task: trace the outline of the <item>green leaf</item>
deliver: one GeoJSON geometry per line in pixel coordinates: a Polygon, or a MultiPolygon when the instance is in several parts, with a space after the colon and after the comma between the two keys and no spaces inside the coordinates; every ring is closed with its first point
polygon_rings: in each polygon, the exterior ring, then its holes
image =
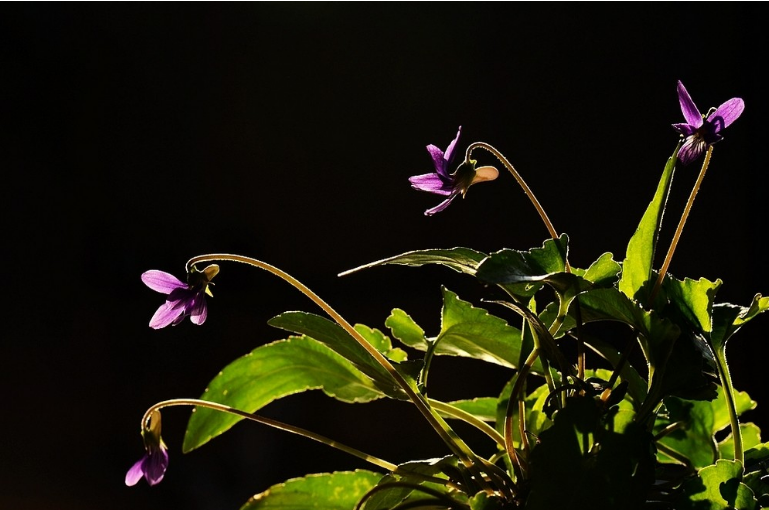
{"type": "MultiPolygon", "coordinates": [[[[442,313],[441,330],[435,341],[437,345],[435,354],[467,357],[481,360],[511,368],[518,368],[521,350],[521,331],[517,328],[508,325],[506,321],[490,314],[484,309],[474,307],[469,303],[458,298],[457,295],[444,287],[442,290],[444,301],[442,313]]],[[[542,364],[537,361],[531,371],[542,374],[542,364]]]]}
{"type": "Polygon", "coordinates": [[[477,267],[480,263],[487,255],[468,248],[457,247],[450,249],[438,249],[420,250],[412,251],[363,265],[339,274],[342,276],[365,269],[378,266],[392,264],[416,267],[431,264],[436,264],[444,266],[461,273],[475,275],[477,267]]]}
{"type": "Polygon", "coordinates": [[[742,482],[743,470],[741,463],[735,461],[719,460],[715,464],[704,468],[699,471],[697,478],[690,480],[684,484],[684,492],[676,508],[682,510],[722,510],[726,509],[745,510],[753,510],[759,507],[751,489],[742,482]]]}
{"type": "Polygon", "coordinates": [[[307,475],[301,478],[297,478],[272,486],[267,490],[250,498],[248,502],[242,506],[240,510],[306,510],[310,509],[325,510],[354,510],[361,498],[378,483],[383,475],[377,473],[363,470],[357,470],[353,472],[339,472],[307,475]]]}
{"type": "Polygon", "coordinates": [[[699,333],[709,337],[712,330],[712,311],[715,294],[723,282],[719,279],[715,282],[711,282],[704,278],[694,280],[687,278],[683,281],[668,277],[665,281],[665,288],[670,302],[695,330],[699,333]]]}
{"type": "MultiPolygon", "coordinates": [[[[252,413],[275,400],[304,391],[320,389],[329,396],[345,402],[367,402],[384,396],[374,383],[347,360],[319,342],[307,337],[294,337],[258,347],[250,353],[237,359],[222,370],[209,384],[201,399],[226,405],[245,412],[252,413]]],[[[224,432],[243,419],[239,416],[197,406],[191,417],[184,438],[183,451],[188,452],[202,445],[224,432]]]]}
{"type": "MultiPolygon", "coordinates": [[[[712,464],[718,457],[718,449],[715,439],[716,434],[730,425],[727,403],[723,387],[719,386],[717,397],[711,401],[704,401],[686,400],[675,397],[669,397],[665,399],[665,405],[667,409],[667,416],[660,416],[655,423],[655,433],[674,423],[679,424],[680,429],[661,438],[659,442],[684,457],[688,458],[695,468],[702,468],[712,464]]],[[[754,408],[756,404],[746,392],[735,393],[736,412],[738,416],[754,408]]]]}
{"type": "Polygon", "coordinates": [[[557,240],[549,239],[544,242],[542,247],[524,251],[508,249],[501,250],[492,254],[481,263],[477,270],[477,278],[483,282],[500,285],[512,295],[523,297],[531,297],[540,287],[546,276],[565,272],[565,263],[568,246],[568,236],[564,234],[557,240]]]}
{"type": "Polygon", "coordinates": [[[362,324],[355,324],[354,329],[370,343],[375,348],[389,359],[393,361],[401,362],[407,360],[407,353],[404,351],[398,348],[393,349],[390,338],[376,328],[371,328],[362,324]]]}
{"type": "Polygon", "coordinates": [[[645,500],[649,487],[654,481],[654,460],[652,450],[652,438],[642,425],[632,419],[632,412],[616,410],[604,415],[600,405],[593,398],[569,397],[564,408],[555,413],[553,425],[538,436],[538,441],[531,454],[529,467],[531,490],[525,506],[527,510],[548,510],[564,508],[590,508],[611,509],[640,508],[645,500]]]}
{"type": "Polygon", "coordinates": [[[284,329],[294,333],[306,335],[324,344],[348,360],[362,372],[371,378],[380,390],[392,398],[406,399],[405,395],[393,380],[388,371],[379,364],[369,352],[337,324],[317,315],[304,312],[295,312],[282,313],[267,322],[272,326],[284,329]]]}
{"type": "Polygon", "coordinates": [[[594,283],[599,286],[609,286],[616,282],[621,269],[620,264],[614,260],[612,254],[607,252],[603,254],[580,275],[581,271],[573,268],[574,273],[582,277],[586,280],[594,283]]]}
{"type": "Polygon", "coordinates": [[[756,294],[748,307],[742,307],[730,304],[718,304],[713,306],[713,331],[711,335],[711,342],[713,349],[717,351],[724,350],[727,342],[742,326],[754,318],[759,314],[769,309],[769,297],[764,297],[760,294],[756,294]]]}
{"type": "Polygon", "coordinates": [[[404,311],[400,309],[393,309],[391,315],[386,319],[385,324],[391,331],[393,336],[407,346],[423,351],[427,351],[428,342],[423,329],[415,323],[411,317],[404,311]]]}
{"type": "MultiPolygon", "coordinates": [[[[494,397],[480,397],[472,399],[462,400],[448,402],[448,404],[468,413],[473,415],[480,420],[492,423],[496,421],[497,405],[498,399],[494,397]]],[[[445,415],[449,418],[452,418],[452,416],[445,415]]]]}
{"type": "MultiPolygon", "coordinates": [[[[461,478],[460,470],[456,458],[452,456],[442,458],[407,462],[398,466],[397,472],[389,474],[382,478],[377,485],[378,490],[369,497],[363,506],[363,510],[389,510],[395,508],[405,501],[412,501],[426,498],[430,496],[415,488],[420,487],[442,494],[446,494],[450,492],[444,484],[426,481],[425,477],[441,480],[448,480],[447,473],[451,473],[454,479],[461,478]]],[[[454,494],[454,497],[464,498],[463,494],[454,494]]]]}
{"type": "Polygon", "coordinates": [[[659,231],[676,163],[679,144],[665,166],[656,191],[626,249],[626,256],[622,265],[623,269],[619,283],[619,290],[628,297],[643,302],[647,299],[648,289],[642,291],[650,280],[659,231]]]}
{"type": "MultiPolygon", "coordinates": [[[[740,428],[743,444],[743,448],[747,450],[761,445],[760,428],[753,423],[741,423],[740,428]]],[[[735,453],[734,448],[734,439],[731,433],[728,436],[718,443],[719,458],[733,458],[735,453]]]]}

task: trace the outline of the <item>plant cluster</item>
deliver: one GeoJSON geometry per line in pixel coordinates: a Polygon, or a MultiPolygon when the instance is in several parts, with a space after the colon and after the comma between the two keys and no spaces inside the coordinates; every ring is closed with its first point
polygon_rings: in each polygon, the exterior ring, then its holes
{"type": "Polygon", "coordinates": [[[127,472],[126,483],[133,486],[143,478],[152,486],[162,480],[169,464],[168,450],[161,437],[161,409],[180,405],[194,408],[185,433],[183,451],[192,451],[246,419],[316,440],[369,462],[372,469],[312,474],[274,486],[245,502],[241,510],[300,508],[399,510],[425,508],[462,510],[587,508],[594,509],[755,509],[769,507],[768,443],[762,443],[758,427],[739,418],[757,405],[748,394],[733,387],[726,355],[727,342],[748,322],[769,308],[769,298],[758,294],[745,307],[715,301],[722,280],[678,279],[667,270],[721,133],[743,113],[744,101],[736,97],[702,115],[680,81],[677,93],[685,122],[672,125],[680,137],[621,262],[606,252],[584,269],[569,263],[569,236],[559,234],[529,187],[506,158],[486,142],[471,143],[454,171],[460,132],[445,151],[433,145],[427,146],[435,171],[409,178],[413,188],[442,196],[444,201],[424,213],[430,216],[443,210],[475,183],[491,181],[500,176],[496,166],[478,166],[472,152],[486,150],[516,179],[538,212],[551,236],[540,246],[525,250],[506,248],[489,254],[466,248],[416,250],[369,263],[341,274],[387,265],[443,265],[505,295],[476,307],[444,287],[440,330],[428,335],[405,310],[394,309],[384,322],[387,332],[361,324],[352,325],[305,285],[278,268],[253,258],[229,253],[195,256],[186,263],[186,282],[156,269],[141,275],[146,286],[167,296],[149,323],[155,329],[181,323],[186,316],[197,325],[205,323],[211,282],[220,269],[217,263],[240,262],[272,273],[305,294],[326,316],[292,310],[272,318],[268,323],[289,333],[286,338],[260,346],[226,366],[208,384],[200,399],[172,399],[150,406],[140,421],[146,454],[127,472]],[[275,400],[307,390],[322,390],[330,399],[359,404],[390,398],[415,407],[446,446],[445,456],[395,464],[316,433],[259,415],[257,411],[275,400]],[[430,368],[443,356],[465,357],[505,367],[511,372],[508,382],[495,394],[448,403],[431,397],[430,368]],[[661,267],[654,267],[662,219],[675,170],[701,160],[701,169],[661,267]],[[459,420],[481,431],[488,444],[472,447],[453,428],[459,420]],[[601,329],[607,321],[622,326],[601,329]]]}

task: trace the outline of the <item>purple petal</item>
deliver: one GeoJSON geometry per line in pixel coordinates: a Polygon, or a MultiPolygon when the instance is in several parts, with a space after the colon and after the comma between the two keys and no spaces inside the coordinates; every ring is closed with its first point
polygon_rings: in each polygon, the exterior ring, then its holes
{"type": "Polygon", "coordinates": [[[144,475],[142,468],[144,462],[147,457],[146,453],[145,455],[130,468],[126,475],[125,480],[125,484],[128,486],[135,486],[138,482],[144,475]]]}
{"type": "Polygon", "coordinates": [[[433,208],[426,210],[424,214],[427,216],[431,216],[446,209],[448,206],[454,199],[458,195],[455,193],[448,198],[442,202],[437,206],[433,208]]]}
{"type": "Polygon", "coordinates": [[[169,460],[168,454],[165,448],[161,448],[151,454],[144,460],[143,467],[144,474],[147,481],[150,486],[154,486],[162,480],[168,466],[169,460]]]}
{"type": "Polygon", "coordinates": [[[708,117],[708,121],[714,124],[715,128],[714,132],[717,133],[722,129],[727,127],[737,119],[742,113],[744,109],[744,101],[740,98],[732,98],[719,106],[715,112],[708,117]]]}
{"type": "Polygon", "coordinates": [[[207,305],[205,297],[201,291],[195,298],[194,304],[192,306],[190,312],[190,319],[192,323],[198,325],[202,325],[206,321],[207,317],[207,305]]]}
{"type": "Polygon", "coordinates": [[[444,195],[450,195],[452,192],[452,184],[435,173],[431,173],[410,177],[409,181],[414,189],[444,195]]]}
{"type": "Polygon", "coordinates": [[[457,134],[455,138],[450,144],[446,150],[444,158],[448,165],[453,161],[454,155],[454,151],[459,139],[461,132],[461,125],[458,129],[457,134]]]}
{"type": "Polygon", "coordinates": [[[686,122],[695,128],[702,127],[703,119],[701,114],[683,85],[679,79],[677,88],[680,106],[686,122]]]}
{"type": "Polygon", "coordinates": [[[175,289],[182,287],[186,287],[187,285],[171,274],[157,270],[151,270],[142,274],[141,277],[142,281],[151,289],[164,294],[168,294],[175,289]]]}
{"type": "Polygon", "coordinates": [[[432,158],[436,172],[441,176],[448,179],[448,174],[446,170],[446,162],[444,158],[444,152],[436,146],[431,144],[426,147],[432,158]]]}
{"type": "Polygon", "coordinates": [[[151,319],[149,325],[152,329],[158,329],[163,328],[169,325],[176,324],[184,317],[184,307],[179,305],[183,303],[179,301],[167,301],[159,307],[151,319]]]}
{"type": "Polygon", "coordinates": [[[677,123],[672,125],[673,128],[684,136],[688,136],[694,134],[698,129],[687,123],[677,123]]]}
{"type": "Polygon", "coordinates": [[[696,160],[704,151],[707,145],[707,144],[701,137],[691,136],[685,140],[678,153],[678,157],[683,165],[687,165],[696,160]]]}

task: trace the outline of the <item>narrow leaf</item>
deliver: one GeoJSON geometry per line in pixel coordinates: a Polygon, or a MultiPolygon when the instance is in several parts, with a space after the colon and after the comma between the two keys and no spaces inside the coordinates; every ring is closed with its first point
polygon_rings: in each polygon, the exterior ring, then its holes
{"type": "Polygon", "coordinates": [[[626,256],[622,265],[623,269],[619,284],[619,290],[629,297],[643,302],[647,296],[645,292],[641,292],[651,277],[657,241],[665,207],[671,184],[679,147],[676,147],[675,151],[666,163],[656,191],[626,249],[626,256]]]}
{"type": "Polygon", "coordinates": [[[435,264],[442,265],[458,272],[474,275],[479,264],[487,255],[468,248],[457,247],[450,249],[433,249],[412,251],[363,265],[340,273],[340,277],[346,275],[365,269],[382,265],[395,264],[416,267],[431,264],[435,264]]]}

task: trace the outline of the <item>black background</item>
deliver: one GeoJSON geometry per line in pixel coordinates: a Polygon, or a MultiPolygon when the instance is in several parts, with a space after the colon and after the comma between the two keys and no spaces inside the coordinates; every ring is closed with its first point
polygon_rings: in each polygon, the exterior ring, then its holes
{"type": "MultiPolygon", "coordinates": [[[[539,246],[548,234],[509,173],[479,187],[432,219],[422,215],[441,198],[409,189],[407,178],[433,169],[424,145],[446,147],[462,124],[461,151],[472,141],[486,141],[501,150],[523,174],[559,230],[571,236],[571,263],[583,267],[608,250],[620,260],[678,137],[669,124],[683,121],[674,86],[682,79],[701,111],[739,95],[747,108],[719,145],[670,270],[677,276],[725,280],[718,299],[744,305],[769,286],[763,249],[766,181],[767,100],[764,80],[768,49],[760,3],[33,3],[4,4],[0,18],[0,116],[2,120],[4,321],[0,471],[0,509],[233,509],[276,482],[307,473],[369,466],[305,439],[244,422],[199,450],[182,456],[181,441],[189,412],[180,408],[164,411],[163,432],[172,457],[166,479],[156,487],[123,485],[124,472],[143,453],[138,424],[146,407],[166,398],[199,396],[210,379],[228,363],[257,346],[286,336],[265,322],[284,310],[320,311],[293,289],[265,272],[223,263],[207,323],[152,331],[146,324],[163,299],[138,280],[143,270],[160,269],[182,275],[186,259],[206,252],[232,252],[252,256],[281,267],[311,287],[349,320],[380,328],[392,308],[405,308],[430,335],[438,333],[441,283],[475,303],[488,294],[470,279],[441,268],[382,267],[338,279],[342,270],[409,250],[466,246],[482,251],[539,246]]],[[[394,462],[444,455],[446,451],[408,404],[379,402],[368,406],[346,406],[312,392],[269,405],[263,413],[317,431],[394,462]]],[[[734,380],[760,404],[747,418],[769,430],[764,372],[766,318],[759,318],[729,345],[734,380]]],[[[458,398],[495,393],[509,373],[472,362],[439,361],[432,382],[439,397],[458,398]]],[[[699,166],[677,170],[662,239],[665,248],[699,166]]],[[[478,152],[482,164],[494,161],[478,152]]]]}

